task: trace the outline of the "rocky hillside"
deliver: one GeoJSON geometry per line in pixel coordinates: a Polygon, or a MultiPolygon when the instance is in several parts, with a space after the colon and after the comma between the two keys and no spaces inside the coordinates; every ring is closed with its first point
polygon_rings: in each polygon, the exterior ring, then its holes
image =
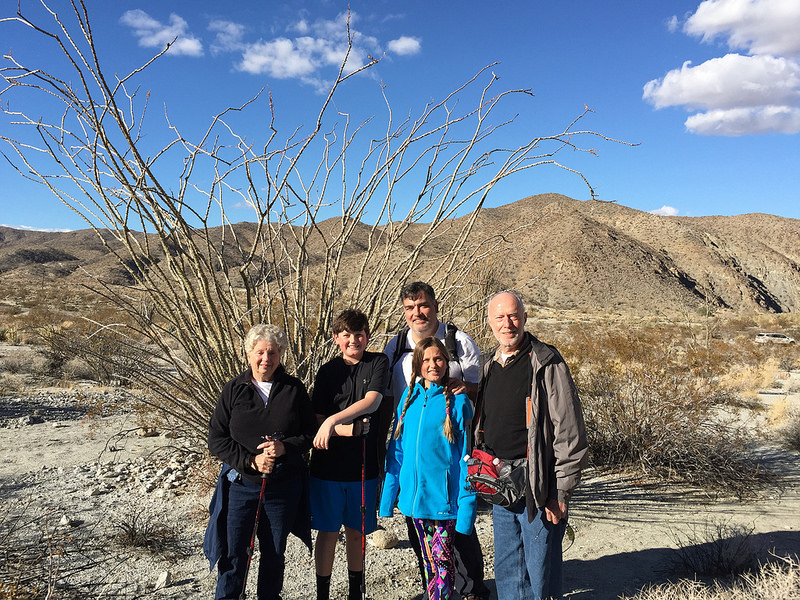
{"type": "MultiPolygon", "coordinates": [[[[492,250],[483,272],[500,286],[516,288],[528,302],[556,308],[612,313],[646,313],[721,308],[734,311],[793,312],[800,310],[800,220],[755,213],[730,217],[664,217],[605,202],[575,200],[556,194],[543,194],[497,208],[483,210],[472,233],[474,241],[485,241],[492,250]]],[[[0,282],[75,280],[85,272],[119,283],[127,283],[124,271],[91,230],[57,233],[23,231],[0,227],[0,282]]],[[[236,226],[246,236],[253,226],[242,224],[236,226]]],[[[362,249],[356,242],[351,250],[357,255],[362,249]]]]}

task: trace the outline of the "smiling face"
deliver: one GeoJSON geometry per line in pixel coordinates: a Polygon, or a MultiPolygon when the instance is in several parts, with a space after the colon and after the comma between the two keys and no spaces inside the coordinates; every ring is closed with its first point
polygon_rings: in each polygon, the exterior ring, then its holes
{"type": "Polygon", "coordinates": [[[280,348],[276,345],[265,340],[258,340],[247,354],[248,363],[252,370],[253,378],[259,381],[271,381],[274,373],[280,363],[281,357],[280,348]]]}
{"type": "Polygon", "coordinates": [[[448,374],[448,362],[445,356],[440,349],[436,345],[425,348],[420,367],[420,374],[425,381],[429,383],[434,383],[443,384],[448,374]]]}
{"type": "Polygon", "coordinates": [[[436,332],[439,326],[438,315],[438,302],[430,298],[424,292],[419,294],[414,298],[405,298],[402,300],[405,319],[415,341],[418,341],[426,337],[433,336],[436,332]]]}
{"type": "Polygon", "coordinates": [[[491,299],[488,308],[488,319],[490,327],[503,352],[510,353],[518,349],[524,337],[524,327],[527,319],[527,315],[518,298],[511,293],[500,293],[491,299]]]}
{"type": "Polygon", "coordinates": [[[334,342],[342,352],[343,359],[349,364],[354,364],[358,362],[362,359],[369,340],[369,335],[363,330],[352,332],[345,330],[333,335],[334,342]]]}

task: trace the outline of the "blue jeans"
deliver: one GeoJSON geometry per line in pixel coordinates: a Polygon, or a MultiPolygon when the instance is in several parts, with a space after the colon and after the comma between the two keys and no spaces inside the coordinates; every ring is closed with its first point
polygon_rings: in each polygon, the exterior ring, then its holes
{"type": "MultiPolygon", "coordinates": [[[[257,534],[261,556],[258,567],[257,600],[279,600],[284,576],[286,542],[300,502],[303,486],[302,477],[295,477],[274,483],[267,482],[259,518],[257,534]]],[[[261,485],[242,478],[232,482],[225,480],[224,508],[227,546],[218,563],[218,577],[215,600],[238,600],[243,586],[249,546],[252,533],[261,485]]],[[[253,579],[253,564],[248,579],[253,579]]]]}
{"type": "Polygon", "coordinates": [[[524,500],[508,508],[493,505],[493,519],[495,558],[495,577],[498,600],[537,600],[562,597],[562,541],[566,528],[566,519],[555,525],[547,520],[544,509],[539,510],[533,521],[529,523],[524,500]]]}

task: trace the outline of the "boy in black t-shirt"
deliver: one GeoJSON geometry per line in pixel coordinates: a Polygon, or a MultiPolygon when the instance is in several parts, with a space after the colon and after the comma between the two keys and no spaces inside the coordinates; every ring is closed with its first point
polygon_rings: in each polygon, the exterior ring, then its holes
{"type": "Polygon", "coordinates": [[[344,524],[349,581],[349,599],[356,600],[361,597],[360,587],[364,567],[361,554],[362,516],[362,462],[365,471],[364,506],[369,508],[365,513],[364,536],[377,528],[375,507],[378,481],[378,427],[369,427],[368,417],[376,413],[387,386],[389,362],[385,354],[365,351],[369,337],[368,319],[361,311],[348,309],[337,316],[333,323],[333,339],[343,354],[322,365],[317,374],[312,395],[312,404],[321,424],[314,441],[310,470],[310,490],[312,527],[318,531],[315,546],[315,558],[318,600],[329,600],[331,574],[339,531],[344,524]],[[361,439],[362,431],[367,440],[361,439]]]}

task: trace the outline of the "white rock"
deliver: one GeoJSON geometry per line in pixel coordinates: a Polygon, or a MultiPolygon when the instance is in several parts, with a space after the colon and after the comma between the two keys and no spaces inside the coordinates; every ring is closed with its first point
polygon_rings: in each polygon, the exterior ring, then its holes
{"type": "Polygon", "coordinates": [[[379,529],[372,533],[369,539],[370,543],[377,548],[386,549],[394,548],[398,543],[398,538],[392,531],[379,529]]]}
{"type": "Polygon", "coordinates": [[[163,589],[171,585],[171,571],[163,571],[159,576],[156,582],[155,586],[155,590],[163,589]]]}

